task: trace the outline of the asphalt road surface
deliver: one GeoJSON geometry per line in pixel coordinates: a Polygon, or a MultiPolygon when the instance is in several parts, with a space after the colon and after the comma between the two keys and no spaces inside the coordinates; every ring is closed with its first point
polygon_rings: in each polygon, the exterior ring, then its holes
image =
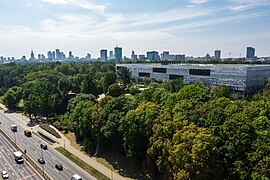
{"type": "Polygon", "coordinates": [[[27,127],[16,119],[11,117],[4,113],[0,113],[0,123],[1,121],[0,127],[17,145],[26,150],[28,155],[35,161],[38,163],[41,168],[44,168],[44,171],[55,180],[67,180],[71,178],[73,174],[77,174],[81,176],[85,180],[91,180],[95,178],[83,170],[78,166],[52,148],[50,145],[38,137],[34,135],[31,137],[27,137],[24,135],[24,131],[27,127]],[[18,127],[18,131],[14,133],[10,127],[12,124],[16,124],[18,127]],[[59,163],[63,165],[63,171],[56,170],[55,165],[59,163]],[[44,143],[48,145],[48,150],[42,150],[39,144],[44,143]],[[45,165],[39,164],[37,160],[43,156],[45,160],[45,165]]]}
{"type": "MultiPolygon", "coordinates": [[[[9,175],[9,179],[15,180],[16,179],[21,180],[25,179],[34,180],[38,180],[42,179],[39,175],[26,161],[22,164],[17,164],[15,160],[14,159],[13,152],[15,152],[16,151],[14,147],[12,147],[0,134],[0,171],[7,171],[8,175],[9,175]]],[[[2,178],[2,173],[0,178],[1,180],[2,178]]]]}

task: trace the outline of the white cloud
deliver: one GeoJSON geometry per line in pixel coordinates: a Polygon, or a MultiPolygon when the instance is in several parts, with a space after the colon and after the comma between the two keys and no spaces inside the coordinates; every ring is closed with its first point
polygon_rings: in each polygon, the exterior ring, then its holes
{"type": "Polygon", "coordinates": [[[230,0],[228,1],[234,3],[229,7],[227,8],[229,9],[236,12],[239,11],[243,11],[251,9],[262,6],[270,5],[270,2],[267,0],[230,0]]]}
{"type": "Polygon", "coordinates": [[[79,7],[85,9],[99,11],[104,11],[106,7],[105,5],[100,5],[93,2],[89,0],[41,0],[41,2],[46,3],[48,3],[54,5],[69,5],[79,7]]]}
{"type": "Polygon", "coordinates": [[[191,0],[190,3],[195,4],[200,4],[207,3],[209,1],[207,0],[191,0]]]}
{"type": "Polygon", "coordinates": [[[67,4],[69,3],[65,0],[42,0],[42,2],[54,4],[52,5],[60,5],[67,4]]]}

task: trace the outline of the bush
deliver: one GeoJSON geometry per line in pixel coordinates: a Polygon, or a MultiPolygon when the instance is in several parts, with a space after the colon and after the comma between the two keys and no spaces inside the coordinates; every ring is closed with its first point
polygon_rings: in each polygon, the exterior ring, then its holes
{"type": "Polygon", "coordinates": [[[58,132],[57,132],[47,124],[40,124],[39,126],[46,131],[58,138],[62,138],[61,137],[58,132]]]}
{"type": "Polygon", "coordinates": [[[137,86],[131,86],[129,89],[131,95],[139,94],[141,92],[137,86]]]}

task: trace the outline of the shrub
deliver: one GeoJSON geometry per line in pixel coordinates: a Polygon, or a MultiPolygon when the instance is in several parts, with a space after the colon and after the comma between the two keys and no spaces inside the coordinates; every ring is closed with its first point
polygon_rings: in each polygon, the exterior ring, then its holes
{"type": "Polygon", "coordinates": [[[58,138],[62,138],[61,137],[58,132],[57,132],[47,124],[40,124],[39,126],[46,131],[58,138]]]}

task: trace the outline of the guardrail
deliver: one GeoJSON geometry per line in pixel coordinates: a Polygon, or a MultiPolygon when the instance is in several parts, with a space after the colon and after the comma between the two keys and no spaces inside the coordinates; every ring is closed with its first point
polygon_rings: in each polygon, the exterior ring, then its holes
{"type": "Polygon", "coordinates": [[[8,142],[18,150],[22,152],[24,155],[25,160],[29,162],[29,164],[31,164],[34,169],[46,180],[53,180],[48,174],[44,172],[44,169],[43,169],[38,165],[37,164],[31,157],[26,154],[28,153],[24,153],[24,151],[11,140],[10,137],[5,134],[2,130],[1,128],[0,131],[0,132],[8,142]]]}

